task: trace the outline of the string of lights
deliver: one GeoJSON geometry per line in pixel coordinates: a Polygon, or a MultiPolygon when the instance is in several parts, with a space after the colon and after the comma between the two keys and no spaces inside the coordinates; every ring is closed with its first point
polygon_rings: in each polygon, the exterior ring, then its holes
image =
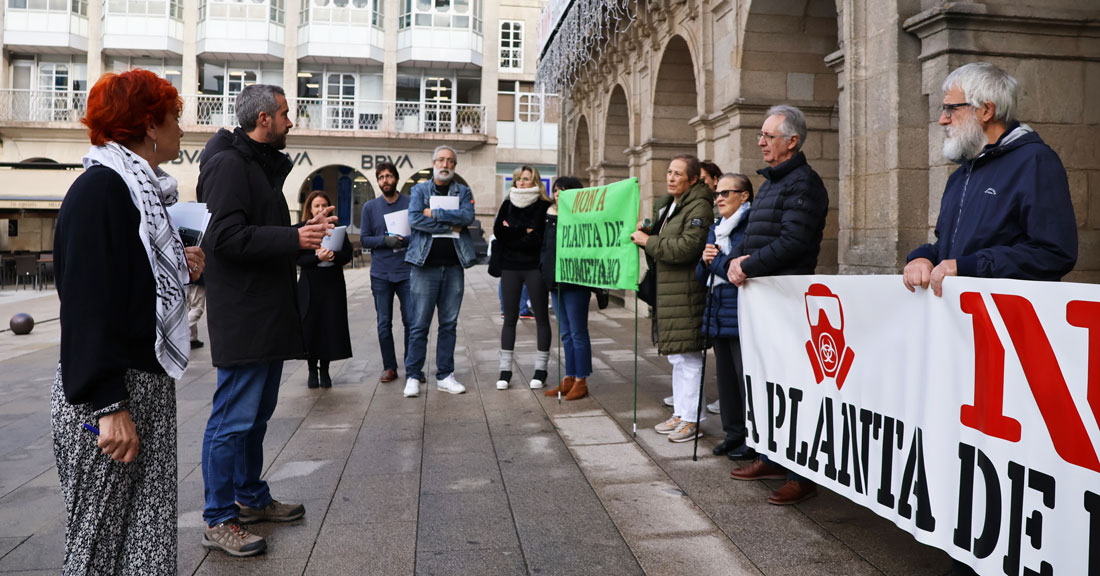
{"type": "Polygon", "coordinates": [[[554,35],[539,61],[535,80],[549,92],[561,93],[572,88],[579,78],[584,67],[591,62],[598,62],[614,39],[628,30],[635,21],[639,0],[574,0],[567,13],[562,17],[554,35]]]}

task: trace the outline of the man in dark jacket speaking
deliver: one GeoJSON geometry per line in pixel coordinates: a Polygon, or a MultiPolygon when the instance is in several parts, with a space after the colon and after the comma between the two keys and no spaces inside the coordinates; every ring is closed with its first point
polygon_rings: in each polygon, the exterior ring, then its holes
{"type": "Polygon", "coordinates": [[[902,278],[908,290],[931,287],[936,297],[941,295],[945,276],[963,276],[1057,281],[1074,267],[1077,257],[1077,227],[1070,196],[1066,172],[1057,154],[1029,127],[1016,121],[1017,80],[995,65],[978,61],[961,67],[950,73],[943,83],[944,96],[939,123],[946,129],[942,155],[961,166],[948,178],[935,230],[936,242],[920,246],[908,255],[902,278]]]}
{"type": "Polygon", "coordinates": [[[206,202],[212,217],[203,241],[207,258],[206,279],[212,359],[218,370],[218,381],[202,447],[202,468],[205,491],[203,546],[235,556],[252,556],[266,549],[266,541],[242,528],[241,523],[261,521],[290,521],[304,516],[304,506],[275,502],[260,475],[263,461],[263,443],[268,421],[276,407],[283,360],[303,357],[304,344],[296,301],[295,264],[299,249],[316,249],[332,224],[331,207],[300,228],[292,226],[282,186],[293,164],[283,150],[292,123],[283,89],[268,85],[246,86],[235,102],[240,127],[232,132],[222,128],[209,140],[201,157],[197,193],[200,202],[206,202]]]}
{"type": "MultiPolygon", "coordinates": [[[[800,110],[792,106],[780,105],[769,109],[757,141],[768,167],[758,171],[766,180],[757,193],[750,211],[739,257],[732,259],[728,267],[728,281],[739,287],[752,277],[814,274],[828,210],[828,195],[821,178],[808,164],[801,149],[807,134],[805,117],[800,110]]],[[[785,485],[771,495],[767,502],[777,505],[795,504],[816,495],[816,485],[811,481],[786,470],[762,456],[747,466],[731,470],[731,476],[738,480],[787,479],[785,485]]]]}

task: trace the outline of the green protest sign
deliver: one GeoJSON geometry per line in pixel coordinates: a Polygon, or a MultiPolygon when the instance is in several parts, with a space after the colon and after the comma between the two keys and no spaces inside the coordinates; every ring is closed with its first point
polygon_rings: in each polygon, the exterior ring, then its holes
{"type": "Polygon", "coordinates": [[[639,186],[636,177],[600,187],[560,191],[558,201],[558,222],[556,238],[556,260],[555,281],[608,289],[637,289],[639,265],[638,249],[629,238],[636,228],[640,204],[639,186]]]}

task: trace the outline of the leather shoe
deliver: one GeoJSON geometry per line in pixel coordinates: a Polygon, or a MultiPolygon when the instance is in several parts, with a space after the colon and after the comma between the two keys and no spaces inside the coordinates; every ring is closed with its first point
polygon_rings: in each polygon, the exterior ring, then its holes
{"type": "Polygon", "coordinates": [[[787,471],[780,466],[757,458],[747,466],[733,469],[730,473],[731,477],[738,480],[787,479],[787,471]]]}
{"type": "Polygon", "coordinates": [[[751,460],[757,458],[758,456],[757,452],[752,448],[742,443],[741,445],[730,451],[726,454],[727,458],[733,461],[738,461],[751,460]]]}
{"type": "Polygon", "coordinates": [[[717,456],[725,455],[738,447],[738,446],[743,444],[743,442],[738,442],[734,440],[727,438],[717,445],[712,451],[713,454],[717,456]]]}
{"type": "Polygon", "coordinates": [[[398,376],[396,371],[393,369],[385,369],[380,379],[381,382],[386,383],[391,382],[396,380],[398,376]]]}
{"type": "Polygon", "coordinates": [[[784,486],[774,492],[767,500],[770,504],[784,506],[796,504],[815,496],[817,492],[816,484],[811,482],[801,482],[797,480],[789,480],[784,486]]]}

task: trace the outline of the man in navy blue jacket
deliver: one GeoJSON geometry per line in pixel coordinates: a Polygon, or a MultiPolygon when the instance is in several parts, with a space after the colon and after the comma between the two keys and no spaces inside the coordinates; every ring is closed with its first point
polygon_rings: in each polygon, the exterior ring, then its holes
{"type": "Polygon", "coordinates": [[[935,296],[942,296],[942,284],[946,276],[963,276],[1057,281],[1074,267],[1077,257],[1077,229],[1066,172],[1057,154],[1029,127],[1015,119],[1017,81],[1005,71],[989,63],[979,62],[962,66],[951,73],[943,83],[944,97],[939,123],[946,129],[943,156],[962,165],[948,178],[935,231],[936,242],[920,246],[909,254],[903,273],[904,285],[910,290],[931,287],[935,296]]]}

